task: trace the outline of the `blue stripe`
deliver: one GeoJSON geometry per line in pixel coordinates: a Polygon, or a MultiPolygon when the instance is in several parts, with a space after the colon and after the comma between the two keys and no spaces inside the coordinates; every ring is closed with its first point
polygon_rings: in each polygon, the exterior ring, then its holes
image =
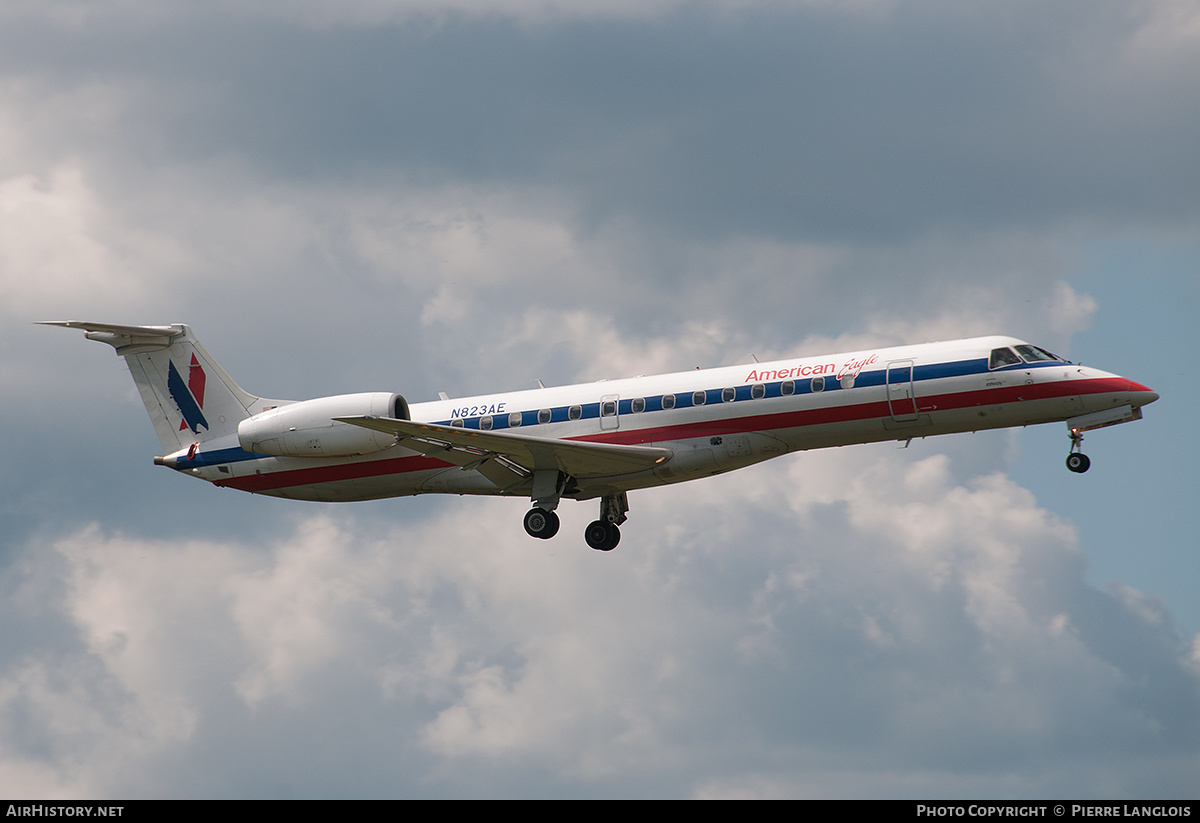
{"type": "Polygon", "coordinates": [[[210,427],[194,397],[174,365],[172,361],[168,360],[169,365],[167,385],[169,393],[176,403],[185,421],[193,433],[199,433],[199,427],[203,426],[207,431],[210,427]]]}
{"type": "MultiPolygon", "coordinates": [[[[987,357],[958,361],[911,366],[912,379],[915,383],[1007,371],[1060,367],[1064,365],[1063,361],[1041,361],[1034,363],[1022,363],[989,370],[987,357]]],[[[782,388],[784,383],[793,383],[794,389],[789,396],[846,390],[833,375],[824,375],[823,388],[820,392],[813,392],[813,381],[822,378],[781,380],[762,384],[765,389],[763,399],[785,397],[782,388]]],[[[886,386],[888,366],[883,368],[862,372],[855,378],[852,389],[886,386]]],[[[638,414],[663,411],[663,395],[644,397],[645,410],[638,414]]],[[[599,418],[600,402],[581,404],[582,410],[580,421],[599,418]]],[[[675,409],[697,407],[693,402],[693,391],[675,394],[675,409]]],[[[752,384],[735,385],[735,402],[752,401],[752,384]]],[[[705,405],[722,404],[723,388],[704,389],[705,405]]],[[[568,406],[551,407],[551,423],[569,422],[568,406]]],[[[538,425],[538,410],[521,411],[521,426],[538,425]]],[[[516,428],[509,425],[509,414],[493,415],[493,430],[516,428]]],[[[893,379],[899,382],[907,382],[910,366],[891,368],[893,379]]],[[[631,397],[619,399],[619,414],[633,414],[631,397]]],[[[462,419],[463,428],[479,429],[480,416],[462,419]]],[[[441,425],[452,425],[452,420],[435,421],[441,425]]]]}
{"type": "MultiPolygon", "coordinates": [[[[916,383],[995,372],[1063,366],[1063,362],[1045,362],[1017,364],[989,371],[987,358],[921,365],[912,368],[913,379],[916,383]]],[[[827,375],[822,378],[787,380],[764,383],[763,399],[846,390],[835,377],[827,375]],[[794,390],[788,396],[783,393],[783,383],[793,383],[794,390]],[[814,380],[823,380],[823,389],[819,392],[813,392],[814,380]]],[[[198,452],[192,460],[179,460],[179,468],[199,468],[268,458],[272,455],[248,452],[239,447],[198,452]]],[[[881,369],[862,372],[855,380],[853,389],[886,385],[887,366],[881,369]]],[[[664,394],[644,397],[645,406],[642,414],[664,410],[664,394]]],[[[581,420],[599,419],[601,402],[581,404],[581,420]]],[[[752,401],[753,384],[734,385],[735,402],[752,401]]],[[[722,398],[724,388],[704,389],[705,405],[724,405],[722,398]]],[[[191,395],[172,363],[169,368],[169,388],[173,378],[182,396],[191,401],[191,395]]],[[[675,409],[696,407],[693,401],[693,391],[675,394],[675,409]]],[[[551,423],[569,422],[569,406],[551,407],[551,423]]],[[[493,430],[519,428],[509,425],[509,414],[493,415],[493,430]]],[[[537,425],[539,410],[520,411],[522,426],[537,425]]],[[[633,397],[619,399],[618,410],[620,415],[635,414],[632,410],[633,397]]],[[[463,428],[479,429],[481,417],[463,419],[463,428]]],[[[891,368],[894,377],[907,378],[909,366],[891,368]]],[[[441,425],[451,425],[451,420],[435,421],[441,425]]],[[[197,406],[201,424],[207,425],[197,406]]]]}
{"type": "Polygon", "coordinates": [[[198,468],[268,458],[272,455],[253,453],[249,452],[239,447],[234,447],[207,451],[198,451],[194,458],[189,460],[185,458],[178,461],[178,467],[183,468],[198,468]]]}

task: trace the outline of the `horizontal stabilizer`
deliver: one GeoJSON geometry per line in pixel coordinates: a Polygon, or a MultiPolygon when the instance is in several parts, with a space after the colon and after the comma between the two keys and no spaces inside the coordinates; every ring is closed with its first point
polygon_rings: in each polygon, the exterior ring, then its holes
{"type": "Polygon", "coordinates": [[[184,333],[182,326],[138,326],[109,324],[84,321],[39,321],[38,324],[80,329],[84,330],[88,339],[112,345],[121,356],[163,349],[170,345],[173,339],[184,333]]]}
{"type": "Polygon", "coordinates": [[[160,336],[173,337],[182,333],[182,329],[176,326],[150,326],[109,324],[84,321],[37,321],[37,324],[57,326],[82,329],[86,331],[97,331],[129,336],[160,336]]]}
{"type": "Polygon", "coordinates": [[[442,425],[376,417],[342,417],[338,421],[397,435],[404,446],[432,456],[452,449],[471,453],[479,462],[492,457],[500,457],[529,471],[556,469],[577,478],[607,477],[650,469],[669,460],[673,454],[670,450],[656,447],[632,446],[534,437],[506,432],[482,431],[442,425]]]}

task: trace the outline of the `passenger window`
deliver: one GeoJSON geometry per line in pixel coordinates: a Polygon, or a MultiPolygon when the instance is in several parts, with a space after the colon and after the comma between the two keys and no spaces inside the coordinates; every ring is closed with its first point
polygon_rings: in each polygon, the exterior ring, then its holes
{"type": "Polygon", "coordinates": [[[578,405],[571,405],[568,410],[568,416],[570,420],[579,420],[582,416],[582,408],[578,405]]]}
{"type": "Polygon", "coordinates": [[[1019,365],[1023,362],[1010,348],[998,348],[991,351],[989,362],[989,369],[993,370],[1011,365],[1019,365]]]}
{"type": "Polygon", "coordinates": [[[491,430],[493,427],[493,417],[489,415],[481,417],[479,423],[479,429],[485,431],[491,430]]]}
{"type": "Polygon", "coordinates": [[[698,390],[693,393],[692,400],[693,406],[701,406],[705,404],[706,400],[706,392],[703,390],[698,390]]]}
{"type": "Polygon", "coordinates": [[[731,402],[735,400],[736,396],[736,389],[732,387],[727,387],[722,390],[722,402],[731,402]]]}
{"type": "Polygon", "coordinates": [[[523,421],[523,417],[521,412],[514,412],[509,415],[509,427],[520,427],[523,421]]]}
{"type": "Polygon", "coordinates": [[[644,412],[646,402],[644,398],[639,397],[633,399],[631,402],[631,412],[636,413],[644,412]]]}
{"type": "Polygon", "coordinates": [[[459,418],[454,418],[451,422],[451,427],[463,428],[465,424],[463,419],[459,418]]]}
{"type": "Polygon", "coordinates": [[[794,394],[795,389],[795,383],[791,380],[786,380],[781,385],[781,394],[785,396],[794,394]]]}
{"type": "Polygon", "coordinates": [[[765,385],[760,383],[752,384],[751,391],[751,399],[762,399],[765,395],[765,385]]]}
{"type": "Polygon", "coordinates": [[[538,411],[537,419],[539,424],[549,423],[551,419],[551,409],[542,409],[538,411]]]}
{"type": "Polygon", "coordinates": [[[813,377],[810,386],[811,393],[819,393],[823,391],[825,386],[824,376],[813,377]]]}
{"type": "Polygon", "coordinates": [[[602,403],[601,410],[601,416],[608,417],[615,416],[617,413],[617,405],[615,401],[607,400],[602,403]]]}
{"type": "Polygon", "coordinates": [[[676,397],[672,394],[667,394],[662,397],[662,409],[666,410],[673,409],[676,403],[676,397]]]}

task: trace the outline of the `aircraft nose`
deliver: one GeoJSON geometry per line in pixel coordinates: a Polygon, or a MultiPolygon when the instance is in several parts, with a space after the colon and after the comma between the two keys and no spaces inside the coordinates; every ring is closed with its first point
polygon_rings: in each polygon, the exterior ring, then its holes
{"type": "Polygon", "coordinates": [[[1159,394],[1146,386],[1129,379],[1127,390],[1130,392],[1132,405],[1136,407],[1147,405],[1154,402],[1159,399],[1159,394]]]}

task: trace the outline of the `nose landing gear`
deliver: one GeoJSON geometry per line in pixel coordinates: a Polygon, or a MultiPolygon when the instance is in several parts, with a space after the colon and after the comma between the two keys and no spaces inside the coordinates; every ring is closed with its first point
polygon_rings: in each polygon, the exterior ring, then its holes
{"type": "Polygon", "coordinates": [[[1082,473],[1087,472],[1091,464],[1090,458],[1081,452],[1081,445],[1083,440],[1083,436],[1081,431],[1077,429],[1071,429],[1069,434],[1071,441],[1071,450],[1066,460],[1066,465],[1069,470],[1075,473],[1082,473]]]}
{"type": "MultiPolygon", "coordinates": [[[[1085,473],[1090,467],[1091,460],[1081,452],[1081,445],[1084,432],[1142,419],[1141,408],[1128,405],[1089,413],[1070,418],[1066,422],[1071,443],[1071,449],[1066,461],[1067,468],[1074,473],[1085,473]]],[[[1146,402],[1153,402],[1156,396],[1146,402]]]]}

